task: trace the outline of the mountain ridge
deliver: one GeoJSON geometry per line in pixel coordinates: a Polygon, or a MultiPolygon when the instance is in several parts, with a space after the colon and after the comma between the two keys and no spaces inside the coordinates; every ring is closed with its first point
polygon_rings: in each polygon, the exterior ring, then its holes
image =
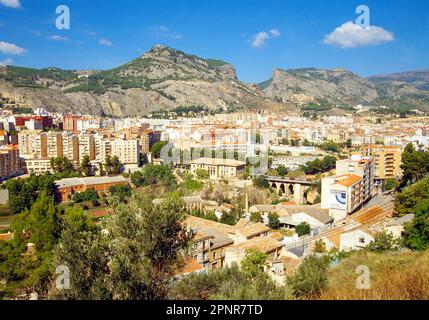
{"type": "Polygon", "coordinates": [[[119,116],[142,115],[155,111],[174,109],[178,107],[197,105],[206,107],[212,110],[265,109],[273,109],[298,112],[302,108],[311,107],[314,111],[318,111],[317,106],[349,107],[358,104],[390,105],[403,108],[419,108],[429,111],[429,91],[418,89],[412,82],[398,81],[364,78],[348,70],[340,68],[328,69],[318,69],[313,67],[293,69],[275,69],[270,79],[258,84],[247,84],[239,80],[234,66],[223,60],[210,58],[206,59],[162,45],[156,45],[139,57],[115,68],[106,70],[65,70],[54,67],[39,69],[12,66],[0,67],[0,92],[33,108],[44,107],[51,111],[102,114],[119,116]]]}

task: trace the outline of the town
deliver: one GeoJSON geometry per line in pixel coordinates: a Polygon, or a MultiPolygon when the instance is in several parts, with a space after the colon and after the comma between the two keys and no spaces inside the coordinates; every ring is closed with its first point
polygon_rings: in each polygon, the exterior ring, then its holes
{"type": "MultiPolygon", "coordinates": [[[[333,116],[310,119],[302,116],[274,114],[268,112],[203,114],[195,113],[170,119],[132,118],[119,119],[86,115],[50,113],[43,109],[24,114],[13,114],[13,102],[6,100],[12,108],[4,111],[0,117],[2,143],[0,151],[2,189],[0,193],[0,203],[2,207],[0,241],[10,241],[15,236],[10,224],[13,215],[31,207],[32,199],[25,205],[26,184],[35,177],[53,176],[54,199],[61,208],[77,205],[93,220],[97,221],[111,214],[112,195],[125,203],[135,189],[150,187],[153,205],[161,205],[167,194],[174,193],[178,196],[187,215],[183,223],[192,230],[192,253],[179,277],[241,265],[250,252],[259,252],[267,256],[266,272],[279,285],[299,267],[304,258],[316,252],[348,252],[366,248],[381,234],[389,234],[395,239],[401,239],[405,223],[413,221],[413,213],[398,217],[395,213],[395,191],[403,181],[403,153],[408,147],[423,151],[429,149],[429,117],[387,117],[333,116]]],[[[27,243],[27,250],[36,250],[33,243],[27,243]]]]}

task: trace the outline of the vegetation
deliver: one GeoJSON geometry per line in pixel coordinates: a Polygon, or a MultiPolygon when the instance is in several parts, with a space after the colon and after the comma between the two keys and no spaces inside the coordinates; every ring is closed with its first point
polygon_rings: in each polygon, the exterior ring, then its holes
{"type": "Polygon", "coordinates": [[[263,189],[265,188],[269,188],[270,186],[268,181],[265,177],[261,176],[259,176],[254,179],[253,180],[253,186],[257,188],[263,189]]]}
{"type": "Polygon", "coordinates": [[[123,164],[122,164],[117,156],[110,157],[112,156],[108,155],[107,154],[105,161],[104,167],[107,174],[107,175],[111,176],[118,175],[122,172],[123,168],[123,164]]]}
{"type": "Polygon", "coordinates": [[[98,195],[95,189],[89,189],[87,190],[79,193],[75,193],[72,197],[72,201],[75,203],[80,203],[88,201],[94,201],[98,199],[98,195]]]}
{"type": "Polygon", "coordinates": [[[328,280],[327,273],[330,261],[328,256],[319,257],[314,255],[306,257],[293,276],[288,277],[287,282],[288,286],[291,288],[293,296],[298,299],[317,299],[327,287],[328,280]]]}
{"type": "Polygon", "coordinates": [[[177,182],[173,172],[171,168],[167,166],[163,165],[157,165],[149,164],[145,165],[142,171],[143,179],[143,186],[155,185],[159,184],[160,185],[165,185],[173,187],[177,182]]]}
{"type": "Polygon", "coordinates": [[[167,145],[168,145],[168,142],[161,141],[156,143],[152,146],[151,151],[152,154],[155,159],[160,159],[161,155],[161,152],[163,148],[167,145]]]}
{"type": "Polygon", "coordinates": [[[385,192],[395,190],[399,185],[397,180],[393,178],[389,178],[391,179],[385,179],[383,182],[382,186],[382,190],[385,192]]]}
{"type": "Polygon", "coordinates": [[[251,215],[250,221],[251,220],[252,222],[259,223],[263,223],[263,219],[261,213],[257,212],[253,212],[251,215]]]}
{"type": "Polygon", "coordinates": [[[306,222],[304,222],[296,226],[295,230],[299,237],[303,236],[308,235],[311,233],[311,229],[310,225],[306,222]]]}
{"type": "Polygon", "coordinates": [[[429,152],[425,152],[419,151],[414,148],[413,144],[409,143],[406,147],[402,155],[402,164],[401,169],[403,170],[402,187],[406,186],[409,183],[414,183],[418,181],[427,175],[429,171],[429,152]]]}
{"type": "Polygon", "coordinates": [[[396,251],[400,249],[400,240],[394,237],[393,234],[386,232],[379,232],[381,233],[377,233],[374,237],[374,241],[373,241],[367,246],[367,250],[372,251],[370,252],[380,253],[392,251],[396,251]]]}
{"type": "Polygon", "coordinates": [[[322,160],[318,159],[316,159],[313,161],[308,162],[305,166],[302,166],[302,170],[307,174],[315,175],[315,174],[327,172],[333,169],[335,169],[336,165],[337,158],[333,156],[325,156],[322,160]]]}
{"type": "Polygon", "coordinates": [[[112,197],[116,197],[120,202],[125,202],[128,197],[129,199],[132,195],[132,189],[127,185],[120,185],[118,186],[114,186],[110,187],[109,191],[112,197]]]}
{"type": "Polygon", "coordinates": [[[5,188],[9,190],[9,209],[11,214],[14,215],[30,209],[41,193],[45,192],[47,196],[54,196],[55,186],[54,182],[56,177],[48,173],[43,174],[45,175],[37,176],[33,174],[28,178],[24,179],[12,179],[7,181],[3,186],[5,188]]]}
{"type": "Polygon", "coordinates": [[[272,229],[278,229],[280,228],[280,224],[279,215],[276,213],[269,213],[268,216],[268,226],[272,229]]]}
{"type": "Polygon", "coordinates": [[[290,294],[286,286],[279,286],[263,271],[267,260],[267,256],[259,251],[250,251],[242,262],[241,269],[237,266],[226,268],[208,273],[190,275],[176,283],[169,298],[183,300],[284,300],[290,298],[290,294]]]}
{"type": "Polygon", "coordinates": [[[181,210],[182,205],[177,198],[170,198],[156,206],[152,205],[151,201],[145,194],[139,193],[133,195],[128,204],[121,204],[114,208],[115,213],[105,224],[105,237],[98,228],[90,232],[80,230],[73,224],[68,224],[62,233],[55,254],[55,262],[69,266],[72,276],[69,290],[55,290],[50,294],[55,298],[78,299],[109,299],[132,300],[144,299],[148,300],[165,299],[170,289],[174,275],[183,267],[187,258],[185,254],[190,243],[191,235],[180,223],[184,216],[181,210]]]}

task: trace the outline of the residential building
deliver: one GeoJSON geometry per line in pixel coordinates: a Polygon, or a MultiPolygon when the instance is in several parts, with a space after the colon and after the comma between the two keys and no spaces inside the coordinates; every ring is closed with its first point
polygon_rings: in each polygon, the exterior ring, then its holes
{"type": "Polygon", "coordinates": [[[57,191],[56,189],[58,200],[61,202],[69,202],[72,198],[73,194],[83,192],[90,189],[94,189],[98,192],[108,192],[111,187],[115,186],[119,186],[128,185],[128,181],[124,177],[120,176],[114,177],[96,177],[74,178],[69,178],[56,181],[57,191]]]}
{"type": "Polygon", "coordinates": [[[21,162],[19,155],[19,149],[17,145],[4,145],[0,147],[0,180],[4,180],[9,178],[14,177],[23,173],[21,162]]]}
{"type": "Polygon", "coordinates": [[[372,157],[375,162],[375,170],[374,175],[376,180],[395,179],[399,179],[402,175],[402,171],[401,167],[402,161],[402,150],[400,147],[379,145],[369,145],[360,147],[360,152],[362,156],[367,157],[372,157]]]}
{"type": "Polygon", "coordinates": [[[207,171],[209,175],[210,179],[216,180],[224,178],[229,179],[233,179],[242,178],[244,174],[245,168],[246,163],[240,161],[229,159],[207,158],[200,158],[191,162],[191,173],[196,175],[198,169],[202,169],[207,171]]]}

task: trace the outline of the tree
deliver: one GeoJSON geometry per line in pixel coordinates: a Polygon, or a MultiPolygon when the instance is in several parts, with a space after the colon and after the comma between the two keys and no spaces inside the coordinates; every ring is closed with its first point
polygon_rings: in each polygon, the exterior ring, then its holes
{"type": "Polygon", "coordinates": [[[396,179],[392,178],[388,179],[383,180],[382,189],[384,192],[393,190],[397,188],[398,187],[398,183],[396,179]]]}
{"type": "Polygon", "coordinates": [[[304,222],[296,226],[295,230],[297,233],[299,237],[306,235],[309,235],[311,233],[311,229],[310,225],[306,222],[304,222]]]}
{"type": "Polygon", "coordinates": [[[401,168],[403,171],[402,186],[406,186],[409,182],[414,183],[421,179],[428,173],[429,169],[429,152],[423,152],[417,151],[412,143],[411,143],[406,146],[402,155],[402,163],[401,168]]]}
{"type": "Polygon", "coordinates": [[[367,246],[367,249],[372,252],[381,253],[388,251],[397,251],[400,247],[400,245],[399,240],[394,237],[393,234],[386,232],[379,232],[374,236],[374,240],[367,246]]]}
{"type": "Polygon", "coordinates": [[[315,242],[315,245],[312,252],[319,253],[323,254],[327,252],[326,246],[325,242],[321,239],[320,239],[315,242]]]}
{"type": "Polygon", "coordinates": [[[88,155],[85,155],[82,160],[81,164],[80,165],[80,170],[84,176],[88,176],[92,175],[92,167],[90,159],[88,155]]]}
{"type": "Polygon", "coordinates": [[[143,179],[143,186],[155,185],[160,184],[172,187],[176,185],[177,181],[172,169],[170,167],[163,165],[157,165],[149,164],[144,166],[142,173],[143,179]]]}
{"type": "Polygon", "coordinates": [[[72,201],[75,203],[79,203],[96,200],[98,199],[98,195],[96,190],[94,189],[89,189],[79,193],[75,193],[72,197],[72,201]]]}
{"type": "Polygon", "coordinates": [[[404,229],[403,240],[405,246],[411,249],[416,250],[423,251],[429,249],[429,199],[427,198],[417,203],[414,212],[415,216],[412,222],[406,224],[404,229]]]}
{"type": "Polygon", "coordinates": [[[348,139],[345,144],[345,145],[348,149],[352,148],[352,139],[348,139]]]}
{"type": "Polygon", "coordinates": [[[224,224],[231,225],[233,226],[234,225],[237,223],[237,215],[233,212],[225,212],[227,211],[223,212],[221,217],[220,222],[224,224]]]}
{"type": "Polygon", "coordinates": [[[210,177],[208,171],[204,169],[197,169],[196,171],[196,175],[199,180],[205,180],[209,178],[210,177]]]}
{"type": "Polygon", "coordinates": [[[263,223],[263,218],[260,212],[253,212],[252,214],[251,212],[251,216],[250,220],[253,222],[258,223],[263,223]]]}
{"type": "Polygon", "coordinates": [[[64,157],[60,157],[56,158],[51,158],[50,163],[53,170],[55,174],[64,174],[68,175],[74,173],[74,167],[72,163],[68,158],[64,157]]]}
{"type": "Polygon", "coordinates": [[[278,229],[280,228],[280,224],[279,215],[276,213],[269,213],[268,216],[268,226],[272,229],[278,229]]]}
{"type": "Polygon", "coordinates": [[[142,171],[136,171],[131,174],[131,180],[134,185],[134,186],[138,187],[142,187],[143,186],[145,181],[142,171]]]}
{"type": "Polygon", "coordinates": [[[56,257],[56,261],[61,261],[70,267],[71,274],[76,274],[77,278],[71,277],[71,289],[55,293],[63,298],[74,299],[160,300],[165,299],[173,283],[173,277],[184,267],[192,235],[182,223],[185,214],[182,210],[183,205],[178,197],[170,197],[158,205],[153,205],[151,200],[145,193],[135,193],[127,204],[120,204],[114,208],[114,214],[105,224],[103,233],[99,230],[88,233],[76,231],[73,227],[69,227],[64,231],[56,257]],[[78,241],[69,241],[75,237],[78,241]]]}
{"type": "Polygon", "coordinates": [[[98,164],[98,168],[99,174],[100,176],[104,176],[105,174],[104,167],[103,169],[103,165],[100,161],[98,164]]]}
{"type": "Polygon", "coordinates": [[[161,152],[163,148],[167,145],[168,145],[168,142],[163,141],[155,143],[152,147],[151,150],[151,152],[152,154],[155,159],[159,159],[161,156],[161,152]]]}
{"type": "Polygon", "coordinates": [[[132,193],[132,189],[127,185],[122,185],[118,186],[114,186],[110,187],[109,191],[112,197],[117,197],[120,202],[124,202],[127,198],[131,197],[132,193]]]}
{"type": "Polygon", "coordinates": [[[318,298],[327,285],[327,270],[329,266],[329,257],[318,257],[314,255],[306,257],[293,276],[288,277],[286,281],[293,291],[293,295],[297,298],[312,299],[318,298]]]}
{"type": "Polygon", "coordinates": [[[265,188],[269,188],[270,186],[268,181],[265,177],[261,176],[257,177],[253,180],[253,185],[258,188],[262,189],[265,188]]]}
{"type": "Polygon", "coordinates": [[[265,267],[267,266],[268,256],[264,253],[262,251],[253,249],[254,250],[248,250],[245,257],[241,263],[241,267],[244,273],[246,273],[252,280],[259,276],[265,272],[265,267]]]}
{"type": "Polygon", "coordinates": [[[277,168],[277,172],[279,176],[283,176],[283,177],[287,175],[289,171],[288,170],[284,165],[279,165],[277,168]]]}

